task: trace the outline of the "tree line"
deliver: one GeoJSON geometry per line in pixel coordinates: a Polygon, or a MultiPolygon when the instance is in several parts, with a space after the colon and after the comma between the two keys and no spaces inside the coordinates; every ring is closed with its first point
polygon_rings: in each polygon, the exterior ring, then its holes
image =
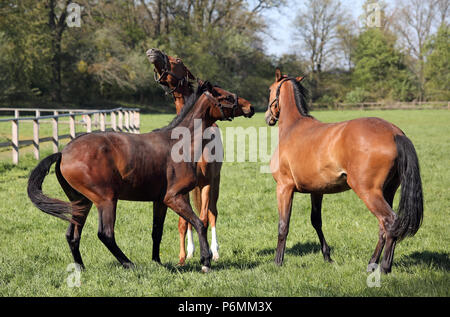
{"type": "Polygon", "coordinates": [[[197,77],[209,80],[241,95],[262,109],[267,103],[267,88],[273,80],[276,66],[293,75],[306,75],[311,101],[322,103],[379,101],[450,100],[448,0],[400,0],[393,4],[369,0],[364,3],[365,14],[357,20],[353,19],[339,0],[305,0],[301,6],[296,1],[280,0],[58,0],[0,0],[0,103],[4,105],[47,105],[88,108],[115,105],[138,105],[144,109],[166,111],[171,101],[153,79],[153,68],[144,55],[148,48],[158,47],[170,55],[180,57],[197,77]],[[298,12],[292,23],[295,27],[295,35],[292,40],[296,45],[291,53],[280,56],[267,55],[264,42],[271,22],[264,17],[286,6],[294,7],[298,12]],[[81,17],[79,27],[70,26],[71,4],[77,4],[81,17]],[[373,16],[377,25],[365,23],[373,16]]]}

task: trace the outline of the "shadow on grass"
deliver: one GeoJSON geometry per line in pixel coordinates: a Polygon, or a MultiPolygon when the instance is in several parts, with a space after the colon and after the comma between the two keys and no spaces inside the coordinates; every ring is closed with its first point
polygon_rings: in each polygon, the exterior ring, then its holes
{"type": "MultiPolygon", "coordinates": [[[[305,243],[296,243],[293,247],[289,248],[286,248],[285,253],[290,255],[301,256],[307,255],[309,254],[321,252],[321,248],[319,244],[314,242],[309,242],[309,241],[305,243]]],[[[261,250],[262,251],[258,251],[258,255],[271,255],[275,256],[276,250],[275,246],[274,248],[261,250]]]]}
{"type": "Polygon", "coordinates": [[[399,259],[399,264],[406,266],[413,266],[417,265],[422,266],[431,266],[436,268],[440,270],[450,271],[450,254],[445,252],[436,252],[424,251],[422,252],[415,252],[411,254],[404,256],[399,259]]]}
{"type": "MultiPolygon", "coordinates": [[[[262,262],[252,261],[242,261],[242,259],[237,258],[233,259],[220,259],[219,261],[211,263],[211,272],[218,271],[234,269],[246,270],[253,269],[262,264],[262,262]]],[[[182,266],[171,263],[163,263],[162,266],[170,272],[173,273],[196,272],[200,272],[202,265],[200,264],[198,259],[192,259],[182,266]]]]}

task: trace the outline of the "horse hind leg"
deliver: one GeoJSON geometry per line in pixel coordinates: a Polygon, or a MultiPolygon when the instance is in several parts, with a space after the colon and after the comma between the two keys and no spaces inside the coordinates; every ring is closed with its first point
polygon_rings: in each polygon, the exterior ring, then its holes
{"type": "Polygon", "coordinates": [[[179,261],[178,265],[182,266],[185,264],[186,256],[185,240],[188,226],[188,222],[181,217],[179,217],[178,227],[179,235],[180,250],[179,253],[179,261]]]}
{"type": "Polygon", "coordinates": [[[218,213],[217,210],[217,203],[219,191],[218,179],[212,179],[209,185],[203,186],[201,189],[201,207],[200,218],[206,228],[211,224],[211,243],[210,248],[212,255],[212,259],[216,262],[219,258],[219,246],[217,242],[216,223],[218,213]]]}
{"type": "Polygon", "coordinates": [[[66,232],[66,239],[68,243],[75,263],[79,265],[83,269],[85,268],[82,259],[79,248],[81,237],[82,230],[84,226],[87,217],[92,206],[92,202],[85,198],[80,200],[76,200],[78,206],[78,210],[77,215],[73,215],[72,218],[76,223],[70,223],[68,228],[66,232]]]}
{"type": "Polygon", "coordinates": [[[379,238],[373,254],[370,260],[367,268],[367,272],[372,272],[376,270],[377,269],[380,257],[386,241],[385,238],[385,232],[383,228],[382,223],[379,223],[379,238]]]}
{"type": "Polygon", "coordinates": [[[311,213],[311,221],[312,225],[316,231],[321,245],[321,250],[325,261],[332,263],[333,261],[330,256],[330,249],[325,239],[322,229],[322,221],[321,214],[323,194],[311,194],[311,202],[312,206],[311,213]]]}
{"type": "Polygon", "coordinates": [[[217,239],[216,225],[218,214],[217,205],[219,193],[220,174],[218,177],[214,179],[211,187],[208,211],[208,220],[211,227],[211,250],[213,254],[213,260],[216,261],[219,259],[219,245],[217,239]]]}
{"type": "MultiPolygon", "coordinates": [[[[385,231],[381,222],[380,221],[379,228],[379,239],[377,245],[368,265],[367,272],[372,272],[376,270],[378,266],[382,251],[385,245],[386,239],[385,231]]],[[[386,201],[392,210],[393,207],[393,202],[395,194],[399,186],[400,182],[398,175],[394,175],[392,178],[387,181],[383,190],[383,196],[386,201]]]]}
{"type": "Polygon", "coordinates": [[[75,263],[77,264],[83,269],[85,268],[79,249],[80,242],[82,230],[84,226],[87,217],[92,206],[92,202],[80,193],[70,186],[61,173],[60,168],[58,163],[55,168],[56,175],[59,182],[66,195],[69,199],[76,207],[76,213],[71,217],[75,222],[70,223],[68,228],[66,232],[66,238],[73,257],[75,263]]]}
{"type": "Polygon", "coordinates": [[[396,215],[384,197],[381,189],[374,189],[358,195],[364,202],[368,208],[378,219],[380,227],[380,237],[377,246],[369,264],[368,269],[372,270],[372,269],[377,267],[376,263],[377,263],[380,257],[384,245],[384,256],[381,265],[381,272],[385,273],[389,273],[391,269],[396,242],[396,238],[392,233],[392,229],[396,219],[396,215]]]}
{"type": "Polygon", "coordinates": [[[116,214],[117,200],[108,200],[100,203],[96,203],[99,215],[98,237],[108,249],[116,258],[120,262],[124,268],[133,268],[134,264],[130,261],[120,249],[117,245],[115,240],[114,229],[116,214]]]}

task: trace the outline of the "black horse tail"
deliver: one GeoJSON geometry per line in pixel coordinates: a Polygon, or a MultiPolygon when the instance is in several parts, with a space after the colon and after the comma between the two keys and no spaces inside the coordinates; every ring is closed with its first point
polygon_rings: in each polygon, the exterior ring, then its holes
{"type": "Polygon", "coordinates": [[[423,219],[423,198],[422,185],[418,158],[414,147],[410,139],[403,135],[397,135],[394,137],[398,153],[397,167],[401,183],[401,195],[399,207],[393,229],[393,234],[399,241],[408,236],[414,236],[420,227],[423,219]]]}
{"type": "Polygon", "coordinates": [[[56,162],[58,166],[60,163],[62,154],[58,152],[43,159],[34,169],[31,173],[28,182],[27,192],[30,199],[35,206],[42,211],[51,215],[73,223],[77,223],[72,219],[67,217],[66,215],[74,215],[76,212],[76,204],[66,202],[46,196],[42,191],[42,186],[44,179],[48,173],[51,166],[56,162]]]}

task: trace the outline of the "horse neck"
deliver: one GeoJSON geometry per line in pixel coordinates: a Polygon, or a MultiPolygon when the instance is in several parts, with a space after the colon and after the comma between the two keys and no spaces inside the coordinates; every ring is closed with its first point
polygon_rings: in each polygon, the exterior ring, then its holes
{"type": "Polygon", "coordinates": [[[185,100],[183,95],[177,92],[174,92],[173,94],[175,106],[176,106],[176,111],[177,115],[180,114],[181,111],[185,104],[185,100]]]}
{"type": "Polygon", "coordinates": [[[176,107],[176,111],[178,115],[179,114],[184,106],[186,102],[186,99],[190,97],[194,92],[188,87],[183,87],[182,92],[175,91],[173,92],[174,102],[176,107]]]}
{"type": "Polygon", "coordinates": [[[292,83],[287,83],[289,84],[283,85],[282,90],[280,94],[280,98],[279,103],[281,109],[280,114],[279,121],[278,119],[279,133],[280,135],[285,131],[289,130],[292,126],[301,122],[309,121],[310,117],[303,116],[299,111],[296,105],[296,102],[293,90],[292,83]]]}
{"type": "MultiPolygon", "coordinates": [[[[208,102],[205,97],[200,97],[199,99],[190,111],[180,123],[172,129],[181,128],[187,128],[190,133],[190,141],[191,157],[197,159],[192,162],[196,164],[201,155],[206,142],[203,142],[203,135],[205,130],[213,125],[215,121],[210,118],[207,114],[208,108],[208,102]]],[[[175,142],[179,142],[179,140],[174,140],[175,142]]]]}

